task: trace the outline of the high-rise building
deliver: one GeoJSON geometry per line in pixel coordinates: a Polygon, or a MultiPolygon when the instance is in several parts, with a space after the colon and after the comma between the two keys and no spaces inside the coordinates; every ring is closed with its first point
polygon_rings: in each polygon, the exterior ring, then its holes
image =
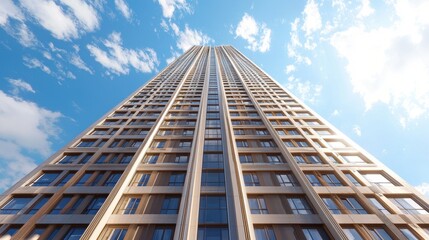
{"type": "Polygon", "coordinates": [[[229,46],[213,47],[195,46],[189,50],[68,144],[3,194],[0,200],[0,239],[139,239],[152,240],[189,239],[231,239],[274,240],[297,239],[429,239],[429,204],[423,196],[398,176],[320,117],[234,48],[229,46]]]}

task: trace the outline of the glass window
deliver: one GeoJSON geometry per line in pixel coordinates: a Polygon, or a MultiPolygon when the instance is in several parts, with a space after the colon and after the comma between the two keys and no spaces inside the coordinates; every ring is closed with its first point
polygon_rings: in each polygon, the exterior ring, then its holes
{"type": "Polygon", "coordinates": [[[394,186],[394,184],[393,184],[381,174],[362,174],[365,179],[372,184],[382,186],[394,186]]]}
{"type": "Polygon", "coordinates": [[[329,240],[330,238],[327,234],[324,229],[320,228],[303,228],[302,230],[305,236],[306,240],[329,240]]]}
{"type": "Polygon", "coordinates": [[[125,207],[122,212],[122,214],[135,214],[136,210],[137,210],[138,206],[140,203],[140,198],[134,197],[130,197],[132,198],[128,198],[126,202],[125,207]]]}
{"type": "Polygon", "coordinates": [[[401,233],[409,240],[418,240],[418,238],[407,228],[400,228],[401,233]]]}
{"type": "Polygon", "coordinates": [[[312,209],[306,200],[307,199],[301,198],[288,198],[288,202],[293,214],[312,214],[314,213],[312,209]]]}
{"type": "Polygon", "coordinates": [[[80,156],[78,155],[66,155],[58,161],[58,164],[71,164],[80,156]]]}
{"type": "Polygon", "coordinates": [[[248,147],[248,142],[244,140],[237,140],[236,142],[236,146],[240,148],[241,147],[248,147]]]}
{"type": "Polygon", "coordinates": [[[132,185],[143,186],[147,186],[148,182],[150,178],[150,174],[141,174],[141,176],[137,176],[138,181],[134,184],[132,185]]]}
{"type": "Polygon", "coordinates": [[[428,214],[428,212],[424,209],[417,203],[411,198],[390,198],[391,201],[405,214],[428,214]]]}
{"type": "Polygon", "coordinates": [[[108,178],[104,184],[104,186],[115,186],[115,185],[122,175],[122,173],[112,173],[108,178]]]}
{"type": "Polygon", "coordinates": [[[254,228],[256,240],[276,240],[275,234],[273,228],[268,226],[260,227],[259,226],[254,228]]]}
{"type": "Polygon", "coordinates": [[[355,198],[351,197],[342,197],[341,200],[345,207],[349,210],[351,214],[367,214],[367,212],[355,198]]]}
{"type": "Polygon", "coordinates": [[[351,156],[342,156],[344,160],[348,163],[354,164],[365,163],[365,161],[361,160],[363,159],[358,156],[354,156],[350,155],[351,156]]]}
{"type": "Polygon", "coordinates": [[[354,228],[344,228],[343,230],[349,240],[363,240],[363,239],[356,229],[354,228]]]}
{"type": "Polygon", "coordinates": [[[322,186],[322,185],[318,178],[313,174],[306,174],[307,179],[308,179],[312,186],[322,186]]]}
{"type": "Polygon", "coordinates": [[[86,228],[82,227],[72,227],[67,233],[65,237],[64,236],[64,240],[79,240],[83,234],[86,228]]]}
{"type": "Polygon", "coordinates": [[[33,214],[37,212],[40,208],[44,206],[45,203],[49,200],[51,196],[42,196],[44,197],[40,198],[36,204],[32,206],[30,210],[26,213],[29,214],[33,214]]]}
{"type": "Polygon", "coordinates": [[[58,177],[60,173],[58,172],[53,172],[49,173],[44,173],[31,184],[31,186],[48,186],[52,184],[54,180],[58,177]]]}
{"type": "Polygon", "coordinates": [[[116,228],[114,229],[113,229],[109,237],[107,238],[110,240],[124,240],[125,238],[126,232],[127,234],[127,229],[120,228],[116,228]]]}
{"type": "Polygon", "coordinates": [[[83,140],[75,147],[89,147],[93,146],[96,141],[97,140],[83,140]]]}
{"type": "Polygon", "coordinates": [[[239,155],[240,163],[253,163],[253,161],[252,156],[247,154],[242,154],[244,155],[239,155]]]}
{"type": "Polygon", "coordinates": [[[75,185],[76,186],[81,186],[85,185],[93,174],[93,172],[89,172],[85,173],[75,185]]]}
{"type": "Polygon", "coordinates": [[[250,197],[248,198],[249,204],[250,209],[252,214],[267,214],[269,213],[266,205],[265,200],[262,196],[258,196],[256,197],[250,197]]]}
{"type": "Polygon", "coordinates": [[[83,214],[96,214],[103,204],[106,198],[107,197],[95,197],[84,211],[83,214]]]}
{"type": "Polygon", "coordinates": [[[245,186],[260,186],[260,183],[258,177],[256,173],[243,173],[243,177],[245,184],[245,186]]]}
{"type": "Polygon", "coordinates": [[[163,141],[155,141],[153,146],[156,148],[164,148],[165,147],[165,143],[167,142],[163,141]]]}
{"type": "Polygon", "coordinates": [[[180,201],[180,197],[178,196],[169,196],[164,198],[160,214],[177,214],[178,212],[180,201]]]}
{"type": "Polygon", "coordinates": [[[294,156],[295,161],[299,164],[306,164],[306,162],[303,157],[298,155],[299,156],[294,156]]]}
{"type": "Polygon", "coordinates": [[[90,154],[86,154],[80,161],[79,164],[83,164],[87,163],[92,157],[93,155],[91,152],[90,154]]]}
{"type": "Polygon", "coordinates": [[[267,157],[268,163],[273,164],[279,164],[283,163],[282,158],[280,155],[268,155],[267,157]]]}
{"type": "Polygon", "coordinates": [[[357,181],[353,175],[349,173],[345,173],[346,176],[352,183],[353,184],[356,186],[363,186],[360,184],[361,183],[357,181]]]}
{"type": "Polygon", "coordinates": [[[205,140],[204,143],[204,150],[213,151],[218,151],[222,150],[222,141],[220,140],[205,140]]]}
{"type": "Polygon", "coordinates": [[[14,197],[6,203],[0,210],[0,214],[16,214],[24,208],[33,198],[31,197],[14,197]]]}
{"type": "Polygon", "coordinates": [[[174,230],[172,227],[164,226],[157,226],[155,229],[152,239],[153,240],[172,240],[174,235],[174,230]]]}
{"type": "Polygon", "coordinates": [[[388,233],[386,232],[384,228],[373,228],[369,230],[373,238],[377,240],[392,240],[392,239],[388,233]]]}
{"type": "Polygon", "coordinates": [[[202,175],[202,180],[201,185],[204,186],[223,186],[225,185],[225,181],[224,172],[222,171],[209,171],[203,170],[202,175]]]}
{"type": "Polygon", "coordinates": [[[341,212],[339,208],[336,203],[335,203],[333,199],[329,198],[325,197],[327,198],[322,198],[323,201],[328,208],[331,212],[331,213],[336,214],[341,214],[341,212]]]}
{"type": "Polygon", "coordinates": [[[59,214],[65,209],[66,205],[70,202],[71,198],[70,196],[65,196],[61,198],[61,199],[51,211],[50,214],[59,214]]]}
{"type": "Polygon", "coordinates": [[[185,179],[185,173],[177,172],[172,172],[170,176],[168,186],[183,186],[185,179]]]}
{"type": "Polygon", "coordinates": [[[389,210],[386,209],[376,198],[372,197],[368,198],[368,199],[374,206],[375,207],[380,211],[385,214],[390,214],[389,210]]]}
{"type": "Polygon", "coordinates": [[[180,141],[179,144],[179,148],[190,148],[192,143],[192,141],[180,141]]]}
{"type": "Polygon", "coordinates": [[[224,227],[212,227],[200,226],[198,229],[198,235],[197,240],[229,240],[229,237],[228,228],[224,227]]]}
{"type": "Polygon", "coordinates": [[[343,185],[334,174],[323,174],[321,175],[323,179],[328,186],[341,186],[343,185]]]}
{"type": "Polygon", "coordinates": [[[120,164],[126,164],[130,163],[133,157],[133,154],[124,154],[119,161],[120,164]]]}
{"type": "Polygon", "coordinates": [[[204,154],[203,157],[203,168],[223,168],[224,166],[223,154],[204,154]]]}
{"type": "Polygon", "coordinates": [[[178,163],[188,163],[188,156],[186,155],[179,155],[175,157],[175,161],[173,162],[178,163]]]}
{"type": "Polygon", "coordinates": [[[147,155],[145,158],[146,161],[145,162],[149,164],[155,164],[157,162],[159,155],[147,155]]]}
{"type": "Polygon", "coordinates": [[[299,186],[298,182],[297,181],[293,175],[286,173],[279,173],[275,175],[281,187],[282,186],[299,186]]]}
{"type": "Polygon", "coordinates": [[[202,195],[200,199],[199,219],[199,223],[222,223],[226,224],[227,222],[227,209],[226,200],[225,196],[207,195],[202,195]]]}

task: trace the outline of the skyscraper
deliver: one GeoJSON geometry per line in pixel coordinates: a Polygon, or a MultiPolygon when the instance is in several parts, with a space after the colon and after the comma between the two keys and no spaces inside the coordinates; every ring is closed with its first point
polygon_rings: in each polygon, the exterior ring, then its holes
{"type": "Polygon", "coordinates": [[[213,47],[194,46],[184,54],[77,137],[3,194],[0,200],[0,239],[154,239],[159,240],[182,239],[279,239],[429,239],[429,203],[416,190],[320,117],[234,48],[229,46],[213,47]]]}

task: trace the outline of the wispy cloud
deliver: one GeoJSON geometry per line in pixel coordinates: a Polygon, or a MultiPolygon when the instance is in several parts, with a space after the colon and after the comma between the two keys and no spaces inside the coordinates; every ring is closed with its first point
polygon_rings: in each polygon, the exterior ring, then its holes
{"type": "Polygon", "coordinates": [[[253,51],[265,52],[270,49],[271,37],[271,29],[268,28],[265,23],[257,23],[253,17],[246,13],[245,13],[240,22],[239,22],[235,31],[235,36],[240,37],[247,41],[248,45],[247,48],[253,51]]]}
{"type": "Polygon", "coordinates": [[[172,18],[176,10],[181,10],[189,13],[190,12],[191,12],[189,4],[185,1],[187,0],[158,0],[158,2],[162,8],[162,12],[164,17],[167,18],[172,18]]]}
{"type": "Polygon", "coordinates": [[[58,120],[62,115],[58,112],[54,112],[40,107],[35,103],[16,98],[0,91],[0,160],[2,167],[0,170],[0,189],[4,189],[8,187],[24,175],[33,169],[36,165],[35,161],[27,154],[34,153],[46,157],[51,153],[52,140],[58,136],[60,129],[57,124],[58,120]]]}
{"type": "Polygon", "coordinates": [[[9,78],[8,81],[12,86],[13,87],[11,92],[12,92],[13,95],[18,95],[21,91],[32,92],[30,93],[35,93],[35,91],[30,84],[20,79],[13,79],[9,78]]]}
{"type": "Polygon", "coordinates": [[[107,39],[103,40],[103,46],[108,50],[103,50],[98,46],[94,44],[88,44],[87,47],[94,59],[107,69],[109,73],[113,73],[118,75],[125,74],[129,73],[130,68],[134,68],[136,71],[145,72],[150,72],[154,70],[159,64],[156,53],[153,49],[149,48],[141,49],[128,49],[123,47],[122,44],[121,34],[117,32],[112,32],[107,39]]]}
{"type": "Polygon", "coordinates": [[[353,131],[356,135],[360,137],[362,134],[362,132],[360,126],[356,125],[353,126],[353,131]]]}
{"type": "Polygon", "coordinates": [[[424,195],[429,198],[429,183],[425,182],[424,182],[419,185],[418,185],[414,187],[424,195]]]}
{"type": "Polygon", "coordinates": [[[35,58],[23,57],[24,65],[30,68],[38,68],[44,72],[48,74],[51,74],[51,69],[45,65],[39,60],[35,58]]]}
{"type": "Polygon", "coordinates": [[[311,103],[316,103],[320,95],[323,88],[321,84],[315,84],[309,81],[304,81],[298,78],[293,77],[295,76],[291,76],[287,79],[289,80],[286,82],[286,87],[294,93],[301,99],[304,101],[311,103]]]}
{"type": "Polygon", "coordinates": [[[128,6],[124,0],[115,0],[115,4],[116,8],[120,11],[125,18],[129,20],[131,18],[132,12],[130,8],[128,6]]]}
{"type": "Polygon", "coordinates": [[[177,28],[177,24],[175,29],[174,27],[173,29],[176,34],[178,38],[177,43],[177,47],[183,51],[187,50],[191,47],[195,45],[203,45],[207,44],[212,41],[213,41],[211,38],[200,31],[193,29],[189,28],[188,25],[185,25],[185,31],[181,31],[177,28]]]}
{"type": "Polygon", "coordinates": [[[81,58],[78,53],[74,53],[71,55],[70,62],[70,63],[77,67],[78,68],[88,72],[88,73],[93,74],[93,72],[85,63],[81,58]]]}

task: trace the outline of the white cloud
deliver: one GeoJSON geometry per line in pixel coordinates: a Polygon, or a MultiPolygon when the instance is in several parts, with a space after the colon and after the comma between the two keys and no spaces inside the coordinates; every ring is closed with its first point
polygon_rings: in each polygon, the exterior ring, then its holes
{"type": "Polygon", "coordinates": [[[429,183],[425,182],[424,182],[419,185],[418,185],[414,187],[424,195],[429,198],[429,183]]]}
{"type": "Polygon", "coordinates": [[[336,109],[330,114],[333,116],[338,116],[340,113],[341,112],[337,109],[336,109]]]}
{"type": "Polygon", "coordinates": [[[292,64],[290,64],[286,66],[286,74],[289,74],[295,71],[296,69],[296,67],[292,64]]]}
{"type": "Polygon", "coordinates": [[[311,62],[310,58],[301,53],[299,49],[303,47],[303,45],[300,40],[299,35],[299,29],[298,27],[301,19],[297,18],[291,23],[290,40],[287,45],[288,56],[294,59],[296,63],[301,64],[299,63],[304,63],[310,66],[312,62],[311,62]]]}
{"type": "Polygon", "coordinates": [[[166,21],[164,20],[166,19],[162,19],[161,21],[161,25],[160,23],[162,29],[166,32],[170,31],[169,30],[169,27],[166,21]]]}
{"type": "Polygon", "coordinates": [[[286,88],[290,90],[294,93],[302,100],[310,103],[314,103],[317,102],[317,98],[319,97],[322,90],[322,85],[318,84],[311,83],[310,81],[303,81],[300,79],[293,76],[289,76],[288,80],[286,83],[286,88]]]}
{"type": "Polygon", "coordinates": [[[25,91],[33,93],[35,93],[35,91],[30,84],[20,79],[8,79],[9,82],[13,87],[12,91],[11,91],[13,95],[18,95],[20,91],[25,91]]]}
{"type": "Polygon", "coordinates": [[[186,0],[158,0],[158,1],[162,8],[163,16],[166,18],[172,18],[174,14],[175,10],[182,10],[188,12],[190,12],[190,8],[186,0]]]}
{"type": "Polygon", "coordinates": [[[77,67],[78,68],[88,72],[88,73],[93,74],[92,70],[88,67],[78,54],[79,53],[73,53],[71,56],[70,63],[77,67]]]}
{"type": "Polygon", "coordinates": [[[360,8],[359,12],[357,16],[359,18],[363,18],[368,16],[374,13],[374,9],[370,6],[370,1],[368,0],[361,0],[361,4],[362,4],[360,8]]]}
{"type": "Polygon", "coordinates": [[[67,40],[79,37],[82,33],[93,31],[99,27],[99,18],[96,10],[88,3],[82,0],[61,0],[62,6],[51,0],[20,0],[21,5],[42,27],[51,32],[52,36],[58,39],[67,40]]]}
{"type": "Polygon", "coordinates": [[[125,18],[129,20],[131,17],[132,12],[131,9],[130,10],[127,4],[126,4],[124,0],[115,0],[115,4],[116,8],[120,11],[125,18]]]}
{"type": "Polygon", "coordinates": [[[316,31],[320,30],[322,27],[322,21],[318,6],[318,4],[313,0],[308,0],[303,12],[304,17],[304,21],[302,26],[302,30],[304,31],[306,36],[310,36],[312,34],[316,31]]]}
{"type": "Polygon", "coordinates": [[[265,23],[260,24],[256,22],[254,18],[246,13],[245,13],[241,20],[238,24],[235,33],[236,37],[240,37],[247,41],[248,45],[247,47],[253,51],[267,52],[270,48],[271,36],[271,29],[267,28],[265,23]]]}
{"type": "Polygon", "coordinates": [[[398,112],[400,121],[403,126],[409,121],[420,117],[429,114],[429,70],[429,27],[429,19],[426,14],[429,10],[429,2],[423,1],[418,4],[414,4],[402,1],[398,1],[394,4],[396,16],[396,20],[387,26],[368,28],[361,25],[357,26],[352,26],[345,30],[334,34],[331,41],[340,56],[346,59],[347,63],[346,67],[354,91],[362,96],[368,111],[375,103],[380,102],[388,105],[393,112],[398,112]]]}
{"type": "Polygon", "coordinates": [[[181,31],[177,28],[172,28],[178,37],[177,43],[177,47],[183,51],[183,52],[187,50],[191,47],[195,45],[205,45],[212,41],[212,39],[200,31],[194,29],[190,29],[186,24],[185,26],[185,30],[181,31]]]}
{"type": "Polygon", "coordinates": [[[34,168],[36,164],[32,158],[27,154],[34,153],[46,157],[51,153],[52,139],[57,137],[60,130],[57,125],[57,121],[62,115],[58,112],[54,112],[40,107],[34,103],[10,96],[0,90],[0,162],[3,167],[0,170],[0,188],[4,189],[8,187],[34,168]]]}
{"type": "Polygon", "coordinates": [[[38,68],[42,70],[44,72],[48,74],[51,74],[51,72],[50,68],[45,65],[39,60],[35,58],[33,58],[23,57],[24,63],[24,65],[30,68],[38,68]]]}
{"type": "Polygon", "coordinates": [[[13,0],[4,0],[0,2],[0,24],[1,26],[5,26],[8,22],[9,17],[10,18],[22,21],[24,20],[24,16],[22,12],[12,1],[13,0]]]}
{"type": "Polygon", "coordinates": [[[180,53],[176,51],[174,51],[171,47],[171,52],[172,56],[171,57],[166,59],[166,63],[169,64],[175,60],[176,58],[180,56],[180,53]]]}
{"type": "Polygon", "coordinates": [[[107,51],[102,50],[101,48],[97,46],[92,44],[88,44],[87,47],[94,59],[109,70],[107,71],[118,75],[123,74],[128,74],[131,67],[138,71],[143,72],[150,72],[154,70],[159,63],[156,53],[153,49],[149,48],[141,49],[127,49],[122,46],[121,34],[117,32],[114,32],[109,35],[108,39],[104,40],[103,44],[107,49],[107,51]]]}
{"type": "Polygon", "coordinates": [[[361,136],[362,134],[360,126],[356,125],[353,126],[353,131],[357,136],[361,136]]]}

